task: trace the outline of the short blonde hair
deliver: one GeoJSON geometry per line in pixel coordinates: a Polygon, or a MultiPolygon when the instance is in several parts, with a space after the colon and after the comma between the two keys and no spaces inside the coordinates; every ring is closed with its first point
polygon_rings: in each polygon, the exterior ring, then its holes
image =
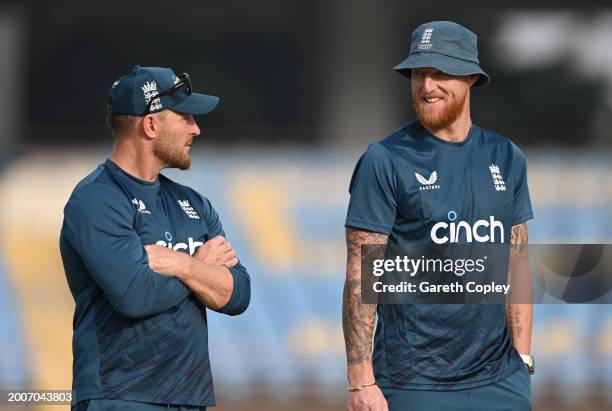
{"type": "Polygon", "coordinates": [[[139,116],[120,114],[108,113],[106,116],[106,123],[112,132],[115,139],[117,139],[130,133],[138,117],[139,116]]]}

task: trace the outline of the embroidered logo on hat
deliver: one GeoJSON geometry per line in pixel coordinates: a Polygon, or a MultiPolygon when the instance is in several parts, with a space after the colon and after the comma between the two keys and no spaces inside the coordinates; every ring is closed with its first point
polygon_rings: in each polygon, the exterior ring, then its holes
{"type": "MultiPolygon", "coordinates": [[[[143,92],[146,103],[148,103],[153,96],[158,94],[156,81],[150,81],[145,83],[141,88],[143,92]]],[[[151,105],[150,111],[154,111],[157,110],[162,109],[162,105],[160,99],[156,98],[151,105]]]]}
{"type": "Polygon", "coordinates": [[[434,29],[432,28],[427,28],[424,32],[419,45],[418,44],[418,49],[420,50],[424,50],[429,49],[432,47],[431,40],[431,36],[434,29]]]}

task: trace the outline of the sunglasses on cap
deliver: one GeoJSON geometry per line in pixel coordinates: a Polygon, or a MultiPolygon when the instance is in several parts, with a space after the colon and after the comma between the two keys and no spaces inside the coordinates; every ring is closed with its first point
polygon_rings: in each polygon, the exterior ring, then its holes
{"type": "Polygon", "coordinates": [[[151,106],[154,100],[164,96],[171,96],[176,92],[184,88],[188,96],[192,94],[192,87],[189,75],[190,74],[184,73],[178,76],[178,80],[175,84],[168,88],[152,96],[151,97],[148,102],[142,115],[149,115],[151,106]]]}

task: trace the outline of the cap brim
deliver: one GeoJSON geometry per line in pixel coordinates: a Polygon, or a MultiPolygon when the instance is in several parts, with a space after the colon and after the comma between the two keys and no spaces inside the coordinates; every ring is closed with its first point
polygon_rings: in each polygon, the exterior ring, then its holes
{"type": "Polygon", "coordinates": [[[431,67],[436,68],[448,74],[459,76],[465,75],[480,74],[479,78],[473,87],[484,86],[490,81],[489,77],[477,63],[472,62],[449,56],[442,54],[430,52],[423,52],[419,53],[415,53],[411,55],[401,63],[394,67],[394,70],[405,76],[410,77],[412,68],[422,68],[431,67]]]}
{"type": "Polygon", "coordinates": [[[196,115],[207,114],[215,109],[219,102],[219,97],[196,93],[192,93],[188,97],[171,107],[171,109],[180,113],[196,115]]]}

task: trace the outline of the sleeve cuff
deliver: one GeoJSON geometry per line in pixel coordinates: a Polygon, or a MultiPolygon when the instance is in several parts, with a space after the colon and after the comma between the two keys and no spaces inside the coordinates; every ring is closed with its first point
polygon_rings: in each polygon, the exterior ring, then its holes
{"type": "Polygon", "coordinates": [[[529,220],[534,218],[533,213],[531,212],[527,212],[529,213],[526,213],[514,218],[513,221],[512,226],[518,225],[523,223],[529,220]]]}
{"type": "Polygon", "coordinates": [[[250,280],[248,274],[241,268],[233,267],[229,269],[233,279],[233,289],[229,301],[219,311],[219,312],[230,315],[238,315],[246,311],[250,301],[250,280]]]}
{"type": "Polygon", "coordinates": [[[347,219],[345,223],[345,227],[351,227],[361,229],[368,231],[373,232],[389,235],[392,231],[392,227],[387,226],[379,224],[367,222],[351,218],[352,219],[347,219]]]}

